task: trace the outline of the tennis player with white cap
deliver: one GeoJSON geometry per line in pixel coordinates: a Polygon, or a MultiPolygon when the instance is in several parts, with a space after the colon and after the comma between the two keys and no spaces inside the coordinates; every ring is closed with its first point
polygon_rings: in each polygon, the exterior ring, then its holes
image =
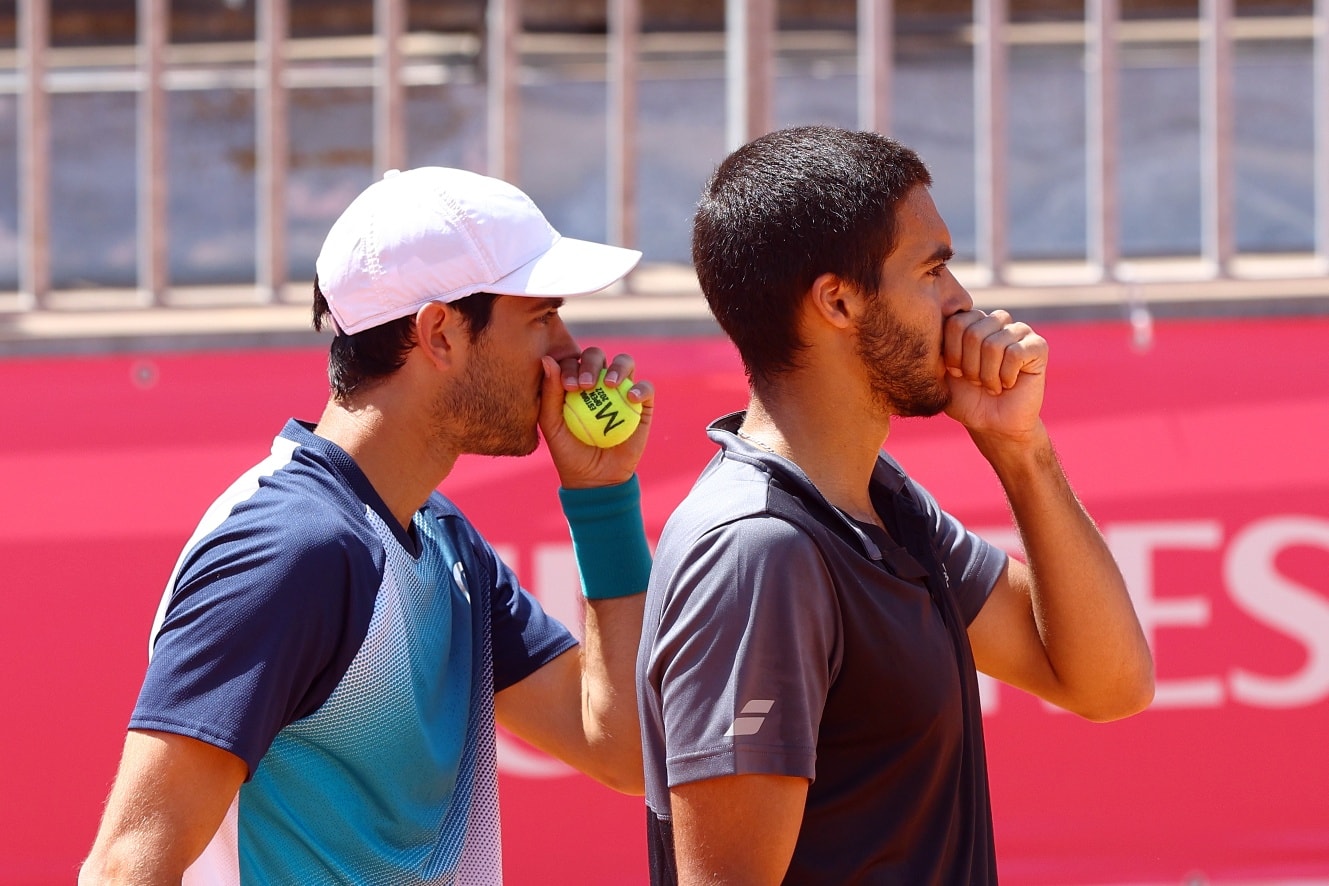
{"type": "MultiPolygon", "coordinates": [[[[316,264],[315,328],[334,327],[329,360],[330,399],[317,423],[289,420],[266,459],[236,481],[207,511],[175,566],[150,636],[150,660],[110,799],[80,882],[488,883],[501,881],[494,723],[621,792],[643,791],[633,672],[650,561],[635,470],[647,440],[654,396],[650,383],[636,381],[628,396],[643,407],[639,430],[616,448],[582,445],[561,422],[564,391],[591,387],[607,359],[598,348],[579,349],[558,314],[563,299],[603,289],[632,270],[640,253],[559,236],[525,193],[502,181],[457,169],[425,168],[391,173],[364,191],[333,225],[316,264]],[[556,468],[587,601],[583,643],[549,617],[456,506],[436,491],[461,453],[524,456],[535,451],[541,433],[556,468]]],[[[632,358],[620,354],[606,364],[610,385],[633,373],[632,358]]]]}

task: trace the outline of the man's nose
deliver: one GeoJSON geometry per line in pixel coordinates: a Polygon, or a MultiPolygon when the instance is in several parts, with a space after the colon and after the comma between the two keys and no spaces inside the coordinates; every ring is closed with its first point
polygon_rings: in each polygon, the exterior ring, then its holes
{"type": "Polygon", "coordinates": [[[954,276],[948,267],[946,271],[949,284],[943,304],[947,316],[952,314],[971,310],[974,306],[973,298],[967,290],[954,276]]]}
{"type": "Polygon", "coordinates": [[[561,316],[555,319],[548,351],[549,355],[561,360],[570,357],[580,356],[581,350],[561,316]]]}

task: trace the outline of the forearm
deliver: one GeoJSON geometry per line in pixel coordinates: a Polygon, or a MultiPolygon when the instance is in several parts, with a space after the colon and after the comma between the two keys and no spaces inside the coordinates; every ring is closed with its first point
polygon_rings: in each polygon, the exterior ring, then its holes
{"type": "Polygon", "coordinates": [[[613,487],[561,495],[572,535],[586,601],[583,644],[581,654],[581,720],[588,748],[603,773],[602,780],[624,793],[641,793],[643,789],[641,746],[635,687],[635,663],[640,638],[646,586],[651,562],[641,516],[639,489],[635,480],[613,487]]]}
{"type": "Polygon", "coordinates": [[[1029,590],[1032,615],[1057,687],[1055,701],[1093,720],[1112,719],[1137,712],[1151,701],[1153,689],[1153,662],[1121,574],[1101,534],[1076,497],[1065,476],[1042,424],[1031,438],[1017,445],[974,437],[1002,483],[1018,527],[1033,578],[1029,590]]]}
{"type": "Polygon", "coordinates": [[[644,789],[642,755],[635,683],[635,665],[641,631],[645,594],[587,602],[582,663],[582,712],[583,724],[592,756],[603,761],[610,785],[623,793],[640,794],[644,789]]]}

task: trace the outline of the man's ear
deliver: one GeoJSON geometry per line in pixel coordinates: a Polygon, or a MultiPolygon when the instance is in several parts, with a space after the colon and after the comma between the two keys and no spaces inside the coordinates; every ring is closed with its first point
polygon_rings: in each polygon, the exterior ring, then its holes
{"type": "Polygon", "coordinates": [[[806,301],[813,316],[839,329],[849,328],[855,323],[862,309],[862,298],[856,287],[835,274],[827,272],[817,277],[809,289],[806,301]]]}
{"type": "Polygon", "coordinates": [[[419,309],[415,315],[416,347],[429,362],[440,370],[446,370],[454,366],[465,346],[469,341],[467,325],[460,311],[446,304],[431,301],[419,309]]]}

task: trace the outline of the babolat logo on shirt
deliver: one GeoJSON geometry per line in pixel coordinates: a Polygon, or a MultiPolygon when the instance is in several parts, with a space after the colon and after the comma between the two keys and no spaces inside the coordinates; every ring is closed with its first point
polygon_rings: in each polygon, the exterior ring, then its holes
{"type": "Polygon", "coordinates": [[[753,699],[746,703],[725,734],[725,737],[748,736],[757,734],[775,703],[773,699],[753,699]]]}
{"type": "Polygon", "coordinates": [[[625,419],[619,418],[619,411],[615,409],[608,397],[607,392],[600,387],[581,393],[583,404],[588,410],[593,412],[596,418],[604,422],[603,432],[607,433],[623,423],[625,419]]]}

